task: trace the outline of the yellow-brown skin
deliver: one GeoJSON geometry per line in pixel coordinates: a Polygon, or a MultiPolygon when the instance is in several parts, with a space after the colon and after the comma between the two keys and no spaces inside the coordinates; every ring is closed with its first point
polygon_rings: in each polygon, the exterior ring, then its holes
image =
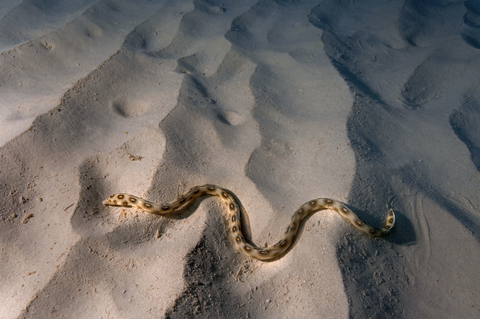
{"type": "Polygon", "coordinates": [[[244,236],[241,227],[241,211],[238,204],[234,198],[224,189],[215,185],[204,185],[191,188],[189,192],[182,196],[178,197],[175,201],[165,204],[159,204],[153,203],[132,195],[120,193],[112,195],[102,203],[107,206],[135,207],[150,213],[157,214],[168,214],[190,203],[203,196],[216,196],[222,199],[227,206],[229,219],[229,231],[233,239],[241,251],[250,257],[264,261],[277,259],[285,253],[294,241],[300,226],[305,218],[309,215],[315,212],[326,209],[332,209],[336,211],[354,226],[367,234],[374,236],[381,236],[387,234],[391,229],[395,222],[395,215],[392,209],[388,211],[386,219],[381,229],[373,228],[362,221],[346,206],[342,202],[327,198],[320,198],[311,200],[300,207],[292,216],[291,221],[286,230],[284,237],[275,244],[266,248],[260,248],[247,241],[244,236]]]}

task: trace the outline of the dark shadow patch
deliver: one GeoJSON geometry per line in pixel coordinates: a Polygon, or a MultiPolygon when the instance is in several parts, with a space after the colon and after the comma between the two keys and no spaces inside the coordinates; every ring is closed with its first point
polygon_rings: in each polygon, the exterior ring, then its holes
{"type": "Polygon", "coordinates": [[[449,119],[450,124],[454,132],[458,137],[466,146],[470,152],[471,158],[478,171],[480,171],[480,125],[479,127],[480,119],[480,105],[477,101],[471,100],[467,100],[460,108],[452,113],[449,119]]]}
{"type": "Polygon", "coordinates": [[[373,240],[360,234],[347,235],[345,241],[338,246],[337,254],[349,301],[351,318],[364,317],[380,318],[388,313],[389,317],[402,317],[402,311],[399,300],[404,296],[397,296],[398,286],[408,286],[408,281],[402,269],[398,269],[397,257],[395,246],[400,244],[405,245],[416,241],[415,232],[401,201],[394,201],[395,195],[406,191],[391,183],[402,173],[396,169],[390,168],[382,146],[385,136],[379,136],[378,132],[383,132],[389,124],[388,108],[380,103],[369,103],[368,98],[362,94],[356,94],[352,112],[347,122],[347,131],[356,160],[356,171],[349,196],[349,203],[358,208],[354,210],[367,224],[375,225],[385,218],[386,205],[391,205],[396,214],[396,222],[394,228],[387,236],[373,240]]]}
{"type": "MultiPolygon", "coordinates": [[[[330,45],[325,45],[325,51],[334,66],[348,84],[353,92],[361,92],[367,96],[372,100],[378,103],[384,104],[380,96],[369,87],[362,79],[363,73],[359,71],[357,72],[353,66],[357,61],[355,56],[350,56],[350,52],[355,52],[361,49],[358,47],[354,47],[351,41],[342,41],[343,38],[325,30],[322,36],[322,42],[330,45]]],[[[309,21],[315,25],[315,21],[309,21]]]]}
{"type": "Polygon", "coordinates": [[[408,277],[400,271],[396,270],[397,264],[401,262],[399,255],[390,250],[393,246],[393,244],[381,239],[375,240],[365,239],[359,236],[351,235],[347,235],[337,249],[337,258],[339,262],[350,307],[349,318],[403,318],[403,310],[398,306],[401,296],[398,295],[399,290],[406,289],[408,285],[408,277]]]}
{"type": "Polygon", "coordinates": [[[480,49],[480,32],[475,32],[478,34],[473,34],[473,32],[468,33],[470,34],[462,34],[462,36],[466,43],[467,43],[471,46],[476,49],[480,49]]]}
{"type": "Polygon", "coordinates": [[[87,236],[94,235],[95,231],[93,229],[101,223],[106,216],[102,214],[103,208],[102,202],[106,193],[104,185],[101,181],[101,177],[103,173],[97,166],[98,162],[94,160],[86,160],[80,165],[79,172],[80,187],[81,187],[79,198],[74,212],[70,220],[72,227],[75,231],[83,236],[87,236]]]}
{"type": "Polygon", "coordinates": [[[464,16],[464,23],[469,26],[475,28],[480,28],[480,4],[478,1],[474,0],[464,1],[464,5],[467,10],[467,11],[464,16]]]}
{"type": "Polygon", "coordinates": [[[232,245],[225,245],[226,232],[223,231],[224,225],[219,216],[210,218],[209,226],[205,228],[203,237],[193,250],[186,257],[187,261],[184,268],[185,290],[176,300],[172,308],[166,311],[165,318],[169,319],[182,318],[223,318],[243,315],[243,311],[239,311],[238,305],[244,300],[234,290],[229,288],[232,281],[232,265],[238,264],[238,257],[231,251],[226,251],[232,249],[232,245]],[[218,229],[222,229],[223,235],[219,235],[218,229]],[[225,250],[225,254],[220,253],[220,250],[225,250]],[[226,254],[228,257],[222,258],[226,254]]]}

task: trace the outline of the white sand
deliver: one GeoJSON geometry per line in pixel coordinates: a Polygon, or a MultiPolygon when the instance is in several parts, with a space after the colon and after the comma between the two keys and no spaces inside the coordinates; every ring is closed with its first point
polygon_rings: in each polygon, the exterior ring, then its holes
{"type": "Polygon", "coordinates": [[[0,242],[0,318],[401,318],[472,318],[480,316],[480,244],[480,4],[475,1],[350,1],[159,1],[95,0],[33,1],[7,0],[0,2],[0,242]],[[389,236],[377,240],[358,232],[333,211],[316,214],[308,220],[297,243],[284,258],[267,263],[249,259],[237,250],[225,231],[225,208],[214,197],[202,201],[173,220],[138,211],[103,207],[101,203],[110,193],[127,192],[158,202],[166,202],[195,185],[215,183],[232,191],[246,208],[252,240],[260,246],[278,240],[295,209],[311,198],[332,197],[347,203],[368,223],[379,226],[389,205],[397,212],[397,224],[389,236]]]}

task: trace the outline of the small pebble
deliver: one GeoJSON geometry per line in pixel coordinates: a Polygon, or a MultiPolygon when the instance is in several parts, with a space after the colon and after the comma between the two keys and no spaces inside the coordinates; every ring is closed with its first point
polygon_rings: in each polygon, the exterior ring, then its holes
{"type": "Polygon", "coordinates": [[[30,213],[24,217],[22,221],[22,224],[25,224],[29,221],[27,220],[33,217],[33,214],[30,213]]]}

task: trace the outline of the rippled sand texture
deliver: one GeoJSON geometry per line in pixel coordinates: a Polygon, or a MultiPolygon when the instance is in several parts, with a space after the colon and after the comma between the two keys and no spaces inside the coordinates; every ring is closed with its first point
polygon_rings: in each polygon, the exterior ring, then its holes
{"type": "Polygon", "coordinates": [[[383,318],[472,318],[479,315],[480,208],[480,5],[475,1],[240,1],[55,0],[31,1],[11,0],[0,3],[0,215],[0,318],[383,318]],[[133,210],[103,207],[101,203],[111,193],[126,192],[158,202],[168,201],[194,185],[215,183],[234,192],[246,210],[249,237],[260,246],[278,241],[296,207],[315,197],[332,197],[347,203],[368,223],[379,226],[389,205],[397,212],[397,225],[387,238],[373,239],[358,232],[333,211],[311,216],[294,247],[282,260],[266,263],[241,256],[225,231],[224,208],[218,199],[205,199],[172,219],[133,210]]]}

